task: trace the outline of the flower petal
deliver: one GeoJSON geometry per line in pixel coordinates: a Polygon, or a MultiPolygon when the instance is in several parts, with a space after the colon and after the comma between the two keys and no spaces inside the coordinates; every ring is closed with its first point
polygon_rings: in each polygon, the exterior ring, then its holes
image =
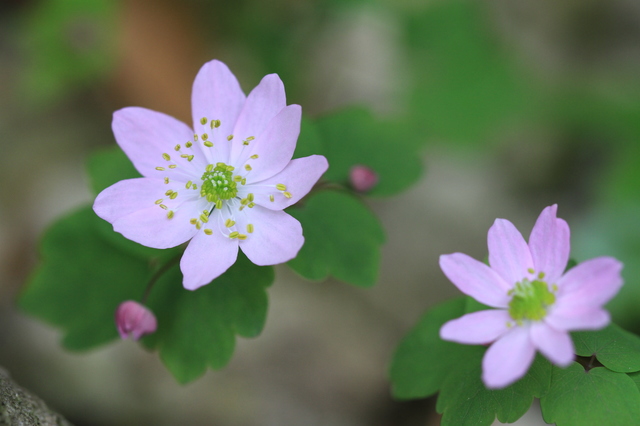
{"type": "Polygon", "coordinates": [[[533,268],[533,262],[529,248],[521,234],[510,221],[503,219],[496,219],[488,233],[489,262],[492,269],[499,273],[507,283],[514,284],[521,281],[525,278],[530,276],[528,269],[533,268]]]}
{"type": "MultiPolygon", "coordinates": [[[[204,117],[210,120],[220,120],[220,127],[213,130],[209,128],[210,140],[214,143],[215,161],[228,162],[231,143],[226,138],[233,133],[236,122],[245,103],[246,97],[234,75],[224,63],[216,60],[212,60],[201,67],[194,81],[192,92],[192,115],[195,129],[206,131],[207,127],[203,127],[199,120],[204,117]]],[[[204,151],[203,147],[197,145],[200,149],[204,151]]],[[[189,138],[193,138],[193,133],[189,138]]]]}
{"type": "Polygon", "coordinates": [[[570,231],[567,223],[562,219],[556,218],[557,205],[553,205],[544,209],[538,218],[532,230],[529,240],[529,245],[533,259],[534,267],[537,273],[544,272],[546,276],[545,279],[548,283],[553,284],[561,277],[568,262],[570,250],[570,231]]]}
{"type": "Polygon", "coordinates": [[[442,326],[440,330],[440,337],[444,340],[465,344],[485,344],[493,342],[503,334],[509,330],[508,324],[513,321],[506,310],[482,310],[484,311],[474,312],[453,320],[449,321],[442,326]]]}
{"type": "Polygon", "coordinates": [[[567,298],[567,302],[577,306],[581,305],[592,306],[602,306],[615,296],[620,289],[623,283],[621,275],[622,263],[611,257],[599,257],[579,264],[571,269],[557,281],[559,300],[567,298]]]}
{"type": "Polygon", "coordinates": [[[557,303],[544,319],[545,322],[558,330],[563,331],[596,330],[603,328],[610,322],[610,317],[608,312],[603,309],[583,306],[570,306],[566,304],[562,305],[557,303]]]}
{"type": "Polygon", "coordinates": [[[531,325],[530,336],[534,346],[546,357],[553,363],[559,366],[564,367],[568,366],[574,359],[574,347],[569,333],[565,331],[558,331],[544,322],[536,322],[531,325]]]}
{"type": "Polygon", "coordinates": [[[115,231],[120,233],[129,239],[149,247],[161,249],[174,247],[190,239],[195,234],[195,229],[189,222],[189,218],[198,216],[200,204],[196,202],[186,202],[179,205],[179,200],[173,200],[167,199],[168,210],[163,209],[154,202],[163,195],[167,187],[162,181],[148,178],[137,178],[118,182],[102,191],[97,197],[93,207],[97,215],[111,223],[115,231]],[[167,213],[174,205],[181,207],[174,210],[174,217],[169,220],[167,213]]]}
{"type": "Polygon", "coordinates": [[[183,286],[189,290],[194,290],[209,283],[222,274],[236,262],[238,250],[238,240],[229,238],[216,231],[211,235],[207,235],[203,232],[198,232],[190,242],[181,259],[180,265],[183,276],[183,286]]]}
{"type": "Polygon", "coordinates": [[[246,233],[248,239],[240,241],[240,247],[247,257],[256,265],[272,265],[286,262],[294,258],[304,243],[301,225],[296,219],[284,212],[269,210],[259,206],[249,209],[245,209],[246,215],[240,214],[236,215],[240,233],[246,233]],[[249,224],[253,224],[253,232],[249,234],[246,230],[249,224]]]}
{"type": "Polygon", "coordinates": [[[508,306],[509,298],[507,293],[511,288],[498,273],[493,270],[483,263],[476,260],[462,253],[452,253],[454,254],[441,255],[439,263],[442,270],[452,283],[461,291],[482,303],[493,307],[504,308],[508,306]]]}
{"type": "Polygon", "coordinates": [[[113,113],[112,128],[116,141],[132,162],[137,170],[145,177],[161,178],[166,175],[155,169],[159,166],[167,166],[167,161],[162,158],[162,153],[171,153],[176,144],[184,142],[193,138],[193,132],[187,125],[172,117],[162,113],[139,107],[127,107],[113,113]]]}
{"type": "Polygon", "coordinates": [[[511,384],[524,376],[528,370],[535,356],[535,348],[529,337],[529,331],[527,327],[515,327],[491,345],[485,354],[482,362],[483,368],[482,380],[488,388],[502,388],[511,384]]]}
{"type": "Polygon", "coordinates": [[[320,155],[314,155],[292,160],[280,173],[267,179],[247,186],[247,192],[254,192],[255,199],[255,203],[271,210],[281,210],[296,203],[309,192],[328,168],[328,163],[325,157],[320,155]],[[291,198],[287,198],[279,191],[274,188],[278,184],[284,184],[291,195],[291,198]],[[270,201],[270,195],[274,195],[274,201],[270,201]]]}
{"type": "Polygon", "coordinates": [[[239,115],[233,131],[234,135],[230,158],[238,158],[241,152],[244,148],[243,141],[252,136],[256,138],[263,133],[269,123],[286,105],[286,99],[284,86],[277,74],[271,74],[264,77],[258,85],[249,94],[239,115]]]}
{"type": "Polygon", "coordinates": [[[266,128],[246,149],[239,152],[237,158],[233,158],[229,161],[245,176],[249,184],[266,179],[275,175],[284,169],[292,158],[300,131],[301,109],[299,105],[289,105],[281,110],[269,123],[266,128]],[[247,164],[253,169],[245,173],[243,169],[247,164]],[[258,158],[250,158],[254,155],[258,158]]]}

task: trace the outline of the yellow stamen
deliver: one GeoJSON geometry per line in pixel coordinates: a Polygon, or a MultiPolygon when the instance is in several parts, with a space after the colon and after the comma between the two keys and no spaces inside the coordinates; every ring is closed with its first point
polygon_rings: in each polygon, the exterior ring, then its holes
{"type": "Polygon", "coordinates": [[[170,170],[171,169],[174,169],[178,166],[175,164],[171,164],[173,165],[169,165],[170,170]]]}
{"type": "Polygon", "coordinates": [[[246,228],[248,233],[253,233],[254,231],[254,225],[252,224],[247,224],[246,228]]]}
{"type": "Polygon", "coordinates": [[[269,197],[271,202],[274,202],[275,200],[274,196],[272,193],[269,197]]]}
{"type": "Polygon", "coordinates": [[[284,194],[283,195],[287,198],[289,199],[292,198],[292,194],[290,192],[286,191],[282,193],[284,194]]]}
{"type": "Polygon", "coordinates": [[[169,178],[167,177],[164,178],[164,183],[167,184],[169,183],[169,178]]]}
{"type": "Polygon", "coordinates": [[[166,205],[162,204],[161,204],[158,206],[165,210],[169,209],[168,208],[166,205]]]}
{"type": "Polygon", "coordinates": [[[240,235],[239,232],[235,231],[229,234],[229,238],[234,239],[238,237],[240,235]]]}
{"type": "Polygon", "coordinates": [[[207,122],[208,121],[206,117],[202,117],[200,120],[200,123],[203,125],[205,125],[207,122]]]}
{"type": "Polygon", "coordinates": [[[228,141],[231,141],[232,140],[234,136],[233,135],[229,135],[227,138],[228,141]]]}
{"type": "Polygon", "coordinates": [[[191,189],[190,188],[192,185],[192,181],[188,181],[185,186],[187,189],[191,189]]]}
{"type": "Polygon", "coordinates": [[[240,234],[236,237],[240,240],[245,240],[247,239],[247,235],[243,234],[240,234]]]}
{"type": "Polygon", "coordinates": [[[177,198],[178,194],[178,192],[174,192],[168,197],[173,200],[173,199],[177,198]]]}
{"type": "Polygon", "coordinates": [[[225,226],[229,228],[230,227],[234,226],[235,225],[235,221],[234,221],[229,218],[225,222],[225,226]]]}
{"type": "Polygon", "coordinates": [[[189,141],[185,143],[186,148],[191,148],[193,144],[191,143],[193,142],[189,141]]]}
{"type": "Polygon", "coordinates": [[[190,220],[190,224],[195,225],[197,223],[197,219],[195,218],[191,218],[190,220]]]}
{"type": "Polygon", "coordinates": [[[245,164],[244,168],[246,169],[244,170],[251,171],[252,169],[252,168],[249,164],[245,164]]]}
{"type": "Polygon", "coordinates": [[[159,199],[155,201],[155,204],[158,205],[162,203],[163,201],[163,199],[159,199]]]}
{"type": "Polygon", "coordinates": [[[174,211],[170,210],[167,214],[168,219],[172,219],[174,216],[174,211]]]}
{"type": "Polygon", "coordinates": [[[286,191],[287,188],[286,185],[282,184],[276,184],[276,189],[280,191],[286,191]]]}
{"type": "Polygon", "coordinates": [[[170,155],[166,153],[163,153],[162,155],[163,159],[167,160],[165,161],[170,161],[170,155]]]}
{"type": "Polygon", "coordinates": [[[255,154],[250,157],[251,159],[255,159],[259,158],[258,154],[255,154]]]}
{"type": "Polygon", "coordinates": [[[156,167],[155,169],[159,171],[163,171],[166,169],[163,167],[156,167]]]}
{"type": "Polygon", "coordinates": [[[201,136],[202,140],[205,141],[208,139],[208,135],[207,133],[203,133],[201,136]]]}
{"type": "Polygon", "coordinates": [[[174,148],[175,151],[179,151],[181,149],[181,145],[179,144],[177,144],[174,148]]]}
{"type": "Polygon", "coordinates": [[[207,235],[212,235],[213,231],[210,229],[204,229],[204,233],[207,235]]]}
{"type": "Polygon", "coordinates": [[[204,144],[205,146],[209,147],[213,147],[213,143],[209,141],[205,141],[204,144]]]}

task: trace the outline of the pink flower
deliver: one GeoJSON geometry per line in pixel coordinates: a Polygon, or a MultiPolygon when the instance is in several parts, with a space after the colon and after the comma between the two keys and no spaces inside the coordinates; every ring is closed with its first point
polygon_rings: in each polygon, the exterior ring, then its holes
{"type": "Polygon", "coordinates": [[[557,204],[542,211],[531,233],[528,244],[510,221],[498,218],[488,232],[489,261],[490,267],[462,253],[454,253],[440,256],[440,266],[447,277],[464,293],[484,304],[498,309],[475,312],[445,323],[439,332],[442,339],[465,344],[491,344],[483,359],[483,381],[488,388],[502,388],[514,382],[526,374],[538,350],[554,364],[564,367],[569,365],[574,358],[574,347],[568,331],[601,329],[611,320],[603,307],[619,290],[623,282],[620,273],[623,265],[611,257],[599,257],[577,265],[565,273],[570,251],[570,232],[566,222],[556,217],[557,204]]]}
{"type": "Polygon", "coordinates": [[[360,165],[354,165],[350,170],[350,175],[349,175],[351,184],[356,191],[362,192],[366,192],[372,189],[378,182],[378,177],[377,173],[370,168],[366,166],[360,165]]]}
{"type": "Polygon", "coordinates": [[[156,319],[153,313],[144,306],[134,301],[125,301],[119,305],[115,313],[115,320],[118,331],[123,340],[131,336],[134,340],[138,340],[141,336],[155,332],[157,327],[156,319]]]}
{"type": "Polygon", "coordinates": [[[118,182],[100,193],[94,204],[96,214],[111,223],[115,230],[129,239],[149,247],[161,249],[173,247],[190,241],[180,262],[184,287],[192,290],[208,283],[226,271],[236,260],[239,247],[256,265],[272,265],[288,261],[296,256],[304,241],[300,223],[282,210],[298,201],[308,193],[328,167],[326,158],[317,155],[291,160],[300,130],[301,108],[297,105],[286,105],[284,86],[276,74],[267,75],[248,96],[243,93],[236,78],[224,64],[215,60],[203,65],[194,82],[192,96],[193,129],[170,116],[139,107],[128,107],[115,112],[112,127],[117,142],[143,177],[118,182]]]}

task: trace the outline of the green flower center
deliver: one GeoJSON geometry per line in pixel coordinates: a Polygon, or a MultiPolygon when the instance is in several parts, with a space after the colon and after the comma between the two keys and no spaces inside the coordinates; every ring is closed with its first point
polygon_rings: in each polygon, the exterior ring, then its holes
{"type": "Polygon", "coordinates": [[[215,168],[211,165],[207,166],[207,169],[201,178],[203,182],[201,188],[201,195],[211,202],[215,202],[219,200],[228,200],[236,197],[238,191],[237,188],[237,183],[234,181],[232,173],[234,169],[233,167],[222,163],[217,163],[215,168]]]}
{"type": "Polygon", "coordinates": [[[523,281],[516,283],[515,288],[510,290],[508,294],[513,296],[509,304],[509,315],[519,324],[524,320],[529,320],[538,321],[544,318],[548,307],[552,305],[555,301],[555,297],[554,293],[550,291],[547,283],[540,280],[535,280],[531,282],[525,278],[523,281]]]}

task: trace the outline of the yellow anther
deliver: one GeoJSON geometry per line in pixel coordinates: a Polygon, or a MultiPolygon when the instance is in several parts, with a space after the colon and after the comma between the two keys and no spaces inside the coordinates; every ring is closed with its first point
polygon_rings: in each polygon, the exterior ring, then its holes
{"type": "Polygon", "coordinates": [[[545,275],[545,273],[544,272],[540,272],[538,275],[538,277],[540,280],[544,279],[545,275]]]}
{"type": "Polygon", "coordinates": [[[162,156],[164,160],[169,161],[170,161],[170,155],[166,153],[163,153],[162,156]]]}
{"type": "Polygon", "coordinates": [[[226,164],[221,162],[219,162],[217,163],[216,164],[217,167],[225,168],[226,166],[226,164]]]}
{"type": "Polygon", "coordinates": [[[164,178],[164,183],[167,184],[169,183],[169,178],[167,177],[164,178]]]}
{"type": "Polygon", "coordinates": [[[235,225],[235,221],[234,221],[229,218],[225,222],[225,226],[227,227],[231,227],[235,225]]]}
{"type": "Polygon", "coordinates": [[[185,185],[186,189],[190,189],[190,188],[192,185],[192,181],[188,181],[185,185]]]}
{"type": "Polygon", "coordinates": [[[252,224],[247,224],[246,228],[248,233],[253,233],[254,231],[254,225],[252,224]]]}
{"type": "Polygon", "coordinates": [[[275,201],[274,195],[272,193],[269,197],[270,201],[273,202],[275,201]]]}
{"type": "Polygon", "coordinates": [[[204,141],[208,140],[208,135],[207,133],[203,133],[201,136],[202,140],[204,141]]]}
{"type": "Polygon", "coordinates": [[[233,239],[238,238],[239,234],[240,236],[239,232],[235,231],[229,234],[229,238],[233,239]]]}
{"type": "Polygon", "coordinates": [[[159,199],[155,201],[155,204],[158,205],[162,203],[163,201],[163,199],[159,199]]]}
{"type": "Polygon", "coordinates": [[[252,159],[256,159],[259,158],[258,154],[255,154],[249,157],[252,159]]]}
{"type": "Polygon", "coordinates": [[[248,140],[244,140],[243,143],[244,146],[248,146],[249,145],[249,141],[248,140]]]}
{"type": "Polygon", "coordinates": [[[209,219],[208,218],[206,215],[202,214],[200,215],[200,219],[203,223],[207,223],[209,219]]]}
{"type": "Polygon", "coordinates": [[[244,168],[246,169],[244,170],[251,171],[252,169],[252,168],[249,164],[245,164],[244,168]]]}
{"type": "Polygon", "coordinates": [[[189,154],[181,154],[180,157],[183,158],[187,159],[189,156],[189,154]]]}
{"type": "Polygon", "coordinates": [[[247,199],[250,201],[254,201],[254,195],[253,193],[249,193],[247,196],[247,199]]]}
{"type": "Polygon", "coordinates": [[[215,204],[217,209],[221,209],[223,205],[223,204],[222,200],[218,199],[215,204]]]}
{"type": "Polygon", "coordinates": [[[241,183],[242,185],[246,185],[246,178],[242,178],[241,183]]]}
{"type": "Polygon", "coordinates": [[[195,155],[190,155],[187,157],[187,161],[191,162],[193,160],[194,156],[195,155]]]}
{"type": "Polygon", "coordinates": [[[286,185],[282,184],[276,184],[276,189],[280,191],[286,191],[287,188],[286,185]]]}
{"type": "Polygon", "coordinates": [[[250,201],[246,198],[242,198],[240,202],[243,206],[248,204],[249,202],[250,201]]]}
{"type": "Polygon", "coordinates": [[[166,196],[170,196],[174,191],[170,189],[171,190],[166,191],[165,194],[166,196]]]}
{"type": "Polygon", "coordinates": [[[193,142],[189,141],[185,143],[186,148],[191,148],[193,144],[191,143],[193,142]]]}
{"type": "Polygon", "coordinates": [[[241,205],[238,210],[241,211],[246,207],[243,205],[241,205]]]}
{"type": "Polygon", "coordinates": [[[206,146],[211,148],[212,146],[213,148],[213,143],[209,141],[205,141],[204,144],[206,146]]]}
{"type": "Polygon", "coordinates": [[[178,143],[174,148],[175,151],[180,151],[181,147],[180,143],[179,145],[178,143]]]}
{"type": "Polygon", "coordinates": [[[215,202],[216,200],[216,198],[214,194],[206,194],[203,192],[201,192],[201,196],[206,196],[206,198],[208,202],[215,202]]]}
{"type": "Polygon", "coordinates": [[[228,137],[227,135],[227,140],[230,141],[232,140],[234,136],[233,135],[229,135],[228,137]]]}
{"type": "Polygon", "coordinates": [[[226,167],[227,171],[231,172],[235,170],[235,167],[231,166],[232,165],[227,165],[226,167]]]}
{"type": "Polygon", "coordinates": [[[283,195],[287,198],[289,199],[292,198],[292,194],[290,192],[286,191],[282,193],[284,194],[283,195]]]}
{"type": "Polygon", "coordinates": [[[233,178],[234,181],[236,182],[240,182],[242,179],[243,178],[239,175],[235,175],[233,178]]]}
{"type": "Polygon", "coordinates": [[[207,235],[212,235],[213,231],[210,229],[204,229],[204,233],[207,235]]]}
{"type": "Polygon", "coordinates": [[[215,126],[216,128],[220,127],[221,123],[221,121],[219,120],[215,120],[215,126]]]}
{"type": "Polygon", "coordinates": [[[208,217],[209,217],[209,213],[210,214],[208,210],[203,210],[203,214],[207,216],[208,217]]]}
{"type": "Polygon", "coordinates": [[[163,171],[166,169],[163,167],[156,167],[155,169],[159,171],[163,171]]]}
{"type": "Polygon", "coordinates": [[[202,223],[199,221],[197,221],[195,227],[196,225],[196,229],[200,230],[202,226],[202,223]]]}
{"type": "Polygon", "coordinates": [[[191,218],[190,220],[190,224],[195,225],[196,225],[197,221],[197,219],[195,218],[191,218]]]}
{"type": "Polygon", "coordinates": [[[165,210],[169,209],[168,208],[166,205],[162,204],[161,204],[158,206],[165,210]]]}
{"type": "Polygon", "coordinates": [[[194,190],[197,190],[197,184],[194,183],[192,186],[193,191],[194,190]]]}
{"type": "Polygon", "coordinates": [[[170,210],[167,214],[168,219],[172,219],[174,216],[174,211],[170,210]]]}
{"type": "Polygon", "coordinates": [[[171,169],[174,169],[178,166],[175,164],[171,164],[173,165],[169,165],[170,170],[171,169]]]}
{"type": "Polygon", "coordinates": [[[251,208],[255,207],[256,204],[254,202],[250,202],[248,205],[249,208],[251,208]]]}
{"type": "Polygon", "coordinates": [[[174,193],[170,194],[169,198],[173,200],[173,199],[177,198],[178,194],[178,192],[172,192],[174,193]]]}
{"type": "Polygon", "coordinates": [[[209,172],[211,172],[213,169],[214,168],[213,164],[208,164],[206,167],[206,171],[209,172]]]}
{"type": "Polygon", "coordinates": [[[245,140],[247,141],[251,141],[255,139],[255,138],[254,136],[250,136],[245,140]]]}
{"type": "Polygon", "coordinates": [[[200,120],[200,123],[203,125],[205,125],[207,122],[208,121],[206,117],[202,117],[200,120]]]}
{"type": "Polygon", "coordinates": [[[527,271],[531,274],[533,274],[535,272],[533,268],[528,268],[527,271]]]}
{"type": "Polygon", "coordinates": [[[245,240],[247,239],[247,235],[245,234],[240,234],[236,237],[240,240],[245,240]]]}
{"type": "Polygon", "coordinates": [[[193,137],[194,142],[197,142],[198,140],[198,135],[196,134],[194,134],[194,139],[193,137]]]}

